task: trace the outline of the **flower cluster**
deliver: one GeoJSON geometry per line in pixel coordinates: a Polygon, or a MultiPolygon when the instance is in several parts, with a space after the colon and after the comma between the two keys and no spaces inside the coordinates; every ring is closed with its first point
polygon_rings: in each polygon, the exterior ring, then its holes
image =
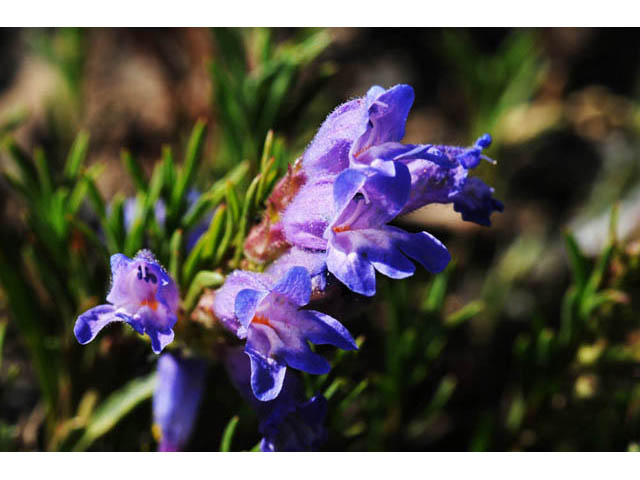
{"type": "MultiPolygon", "coordinates": [[[[491,137],[485,133],[470,147],[423,144],[402,144],[406,120],[414,99],[413,89],[405,84],[390,88],[372,87],[365,96],[343,104],[328,116],[302,157],[273,189],[262,221],[250,231],[244,245],[246,257],[261,269],[235,270],[207,302],[218,321],[244,343],[242,349],[226,348],[226,365],[235,386],[259,413],[263,451],[317,449],[326,435],[322,423],[326,414],[326,400],[319,394],[307,400],[298,379],[289,368],[313,374],[325,374],[331,369],[328,361],[313,350],[310,344],[329,344],[344,350],[358,349],[352,335],[337,319],[308,307],[314,293],[324,293],[329,278],[334,278],[354,293],[370,297],[376,294],[376,272],[396,280],[412,276],[418,263],[433,274],[444,270],[451,258],[447,248],[429,232],[409,232],[391,224],[397,217],[431,203],[451,203],[462,219],[489,227],[491,214],[504,208],[493,196],[493,189],[468,173],[483,160],[493,162],[482,153],[491,144],[491,137]]],[[[150,338],[153,351],[159,354],[172,340],[179,307],[178,287],[149,251],[142,251],[132,259],[118,253],[111,258],[112,286],[106,303],[79,315],[74,331],[81,345],[91,341],[105,325],[122,320],[150,338]]],[[[158,360],[158,386],[154,400],[154,414],[163,450],[178,450],[186,444],[202,392],[205,368],[202,361],[167,352],[158,360]]],[[[155,205],[159,224],[164,222],[164,205],[155,205]]],[[[129,205],[128,224],[136,214],[129,205]]]]}
{"type": "Polygon", "coordinates": [[[413,89],[407,85],[399,85],[387,90],[373,86],[365,96],[343,104],[326,119],[302,158],[296,191],[285,208],[278,208],[277,222],[269,224],[269,231],[282,232],[289,250],[262,273],[235,270],[216,294],[213,309],[217,317],[241,339],[246,339],[245,352],[250,357],[252,390],[259,400],[270,401],[277,397],[282,388],[287,366],[313,374],[327,373],[329,366],[324,359],[310,350],[308,342],[330,344],[343,349],[356,349],[351,335],[336,319],[315,311],[301,308],[308,304],[312,288],[322,290],[329,273],[355,293],[373,297],[376,292],[376,271],[391,278],[400,279],[413,275],[416,261],[433,274],[442,271],[450,261],[450,255],[443,243],[427,232],[411,233],[390,224],[396,217],[431,203],[452,203],[463,219],[489,226],[491,212],[502,209],[502,204],[492,197],[493,190],[477,178],[468,177],[469,170],[475,168],[483,158],[491,161],[481,153],[492,140],[485,134],[471,148],[402,144],[406,120],[414,98],[413,89]]]}

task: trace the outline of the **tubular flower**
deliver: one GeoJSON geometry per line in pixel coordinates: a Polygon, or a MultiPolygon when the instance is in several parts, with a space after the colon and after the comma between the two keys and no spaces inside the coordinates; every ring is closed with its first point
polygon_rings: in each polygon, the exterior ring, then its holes
{"type": "Polygon", "coordinates": [[[466,195],[471,191],[479,193],[477,181],[471,181],[471,185],[465,188],[469,171],[477,166],[482,159],[493,162],[481,152],[491,144],[491,138],[487,133],[480,137],[472,147],[461,147],[429,144],[417,145],[399,143],[404,136],[406,120],[414,99],[413,88],[408,85],[397,85],[387,90],[374,85],[364,97],[347,102],[336,109],[325,121],[304,154],[303,167],[311,179],[299,194],[310,195],[323,184],[332,183],[336,176],[349,167],[361,169],[375,169],[392,176],[394,171],[394,163],[406,164],[411,174],[411,183],[409,199],[400,214],[404,214],[430,203],[454,203],[454,208],[463,214],[463,219],[485,225],[489,224],[488,218],[493,211],[502,211],[502,204],[491,197],[493,191],[489,188],[482,189],[483,202],[466,199],[466,195]],[[469,202],[474,203],[474,209],[468,210],[469,202]],[[478,211],[479,203],[485,206],[478,211]]]}
{"type": "Polygon", "coordinates": [[[294,244],[304,248],[326,251],[326,263],[328,271],[356,293],[371,296],[375,294],[375,270],[392,278],[404,278],[412,275],[416,268],[409,258],[417,261],[434,274],[445,268],[451,257],[442,243],[426,232],[413,234],[387,224],[403,209],[409,195],[410,175],[405,164],[391,164],[393,175],[373,169],[347,169],[340,174],[329,188],[325,184],[319,185],[317,194],[310,189],[300,195],[292,205],[285,218],[285,228],[288,228],[289,240],[294,244]]]}
{"type": "Polygon", "coordinates": [[[241,271],[234,272],[216,295],[213,308],[216,315],[242,339],[246,339],[245,352],[249,357],[251,368],[251,387],[256,397],[262,401],[268,401],[277,397],[282,387],[287,366],[313,374],[324,374],[330,370],[330,365],[324,358],[311,350],[308,343],[330,344],[346,350],[352,350],[357,348],[349,332],[335,319],[318,311],[300,309],[309,302],[312,288],[309,272],[303,266],[295,266],[287,271],[285,275],[276,283],[267,275],[241,271]]]}
{"type": "Polygon", "coordinates": [[[387,90],[373,86],[364,97],[346,103],[329,116],[304,154],[303,165],[309,179],[296,195],[282,216],[282,229],[287,242],[299,249],[325,253],[327,270],[355,292],[369,296],[375,295],[375,270],[392,278],[403,278],[414,274],[415,267],[409,258],[419,262],[428,270],[435,273],[446,267],[450,257],[445,247],[427,232],[412,234],[387,224],[399,216],[431,203],[452,203],[464,220],[488,226],[492,212],[504,210],[502,203],[493,198],[493,190],[479,179],[468,177],[469,170],[475,168],[482,159],[493,162],[482,153],[492,142],[488,133],[480,137],[471,148],[442,145],[415,145],[398,143],[404,135],[406,119],[414,99],[413,89],[407,85],[398,85],[387,90]]]}
{"type": "Polygon", "coordinates": [[[454,203],[454,210],[462,214],[463,221],[471,221],[484,226],[490,226],[490,216],[493,211],[503,211],[503,206],[501,202],[493,198],[493,189],[488,186],[477,177],[469,177],[469,170],[476,167],[482,159],[494,163],[491,159],[482,154],[483,149],[488,147],[491,143],[491,137],[487,134],[483,134],[476,142],[474,146],[466,148],[441,145],[431,147],[431,152],[439,152],[442,161],[435,162],[420,155],[402,155],[393,159],[408,166],[411,176],[411,183],[409,199],[399,215],[405,214],[430,203],[454,203]]]}
{"type": "Polygon", "coordinates": [[[397,214],[406,202],[410,174],[404,165],[396,165],[396,176],[390,177],[377,172],[369,177],[360,171],[351,169],[344,171],[336,180],[334,187],[335,218],[324,232],[324,236],[327,240],[327,269],[353,291],[368,296],[375,296],[375,270],[395,280],[413,275],[415,267],[409,258],[418,262],[433,274],[442,271],[451,259],[446,247],[438,240],[427,232],[409,233],[399,228],[387,225],[397,214]]]}
{"type": "Polygon", "coordinates": [[[352,100],[338,107],[328,116],[304,154],[303,159],[303,168],[310,177],[317,178],[325,176],[335,176],[355,162],[370,146],[388,142],[398,142],[403,138],[406,120],[414,98],[413,89],[407,85],[398,85],[387,90],[377,86],[372,87],[364,97],[352,100]]]}
{"type": "Polygon", "coordinates": [[[327,437],[327,431],[324,423],[327,411],[327,400],[319,393],[309,399],[305,396],[303,386],[298,377],[291,371],[286,372],[281,393],[276,399],[264,402],[257,400],[251,391],[250,380],[250,366],[248,357],[240,350],[234,349],[229,351],[225,358],[225,364],[233,384],[247,402],[255,409],[259,419],[259,430],[263,437],[260,443],[260,447],[263,452],[288,451],[316,451],[323,445],[327,437]]]}
{"type": "Polygon", "coordinates": [[[190,437],[197,414],[203,391],[207,368],[206,363],[198,358],[186,358],[170,353],[165,353],[158,359],[156,387],[153,398],[153,409],[154,429],[159,437],[158,451],[178,451],[183,449],[190,437]]]}
{"type": "Polygon", "coordinates": [[[109,303],[92,308],[79,316],[74,327],[74,333],[79,343],[83,345],[93,340],[104,327],[113,322],[124,322],[130,325],[140,334],[148,334],[154,353],[159,354],[165,346],[172,342],[174,337],[173,327],[177,321],[179,298],[178,290],[174,282],[150,251],[142,250],[132,259],[122,254],[116,254],[111,257],[111,266],[112,276],[111,289],[106,299],[109,303]]]}

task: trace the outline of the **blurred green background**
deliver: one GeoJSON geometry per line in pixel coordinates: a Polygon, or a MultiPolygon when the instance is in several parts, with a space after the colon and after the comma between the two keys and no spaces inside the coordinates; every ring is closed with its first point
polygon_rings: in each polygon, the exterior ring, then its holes
{"type": "MultiPolygon", "coordinates": [[[[320,390],[329,398],[329,450],[640,450],[640,44],[636,29],[335,29],[0,29],[0,206],[2,213],[0,256],[0,450],[155,450],[150,403],[155,359],[148,346],[124,328],[112,327],[89,346],[79,347],[71,331],[77,314],[102,300],[108,288],[108,255],[150,246],[171,269],[185,262],[180,278],[184,295],[198,269],[228,268],[226,248],[245,232],[231,229],[215,238],[222,247],[207,258],[175,258],[172,245],[181,241],[176,231],[188,230],[225,198],[231,208],[238,191],[242,198],[253,175],[267,168],[261,159],[268,130],[274,130],[269,174],[245,213],[257,215],[274,177],[302,153],[325,116],[341,102],[364,94],[371,85],[412,84],[417,96],[407,126],[406,142],[469,145],[481,134],[489,131],[495,140],[488,152],[498,165],[483,164],[477,171],[506,206],[488,229],[461,221],[450,206],[429,206],[400,220],[406,228],[431,231],[450,248],[454,262],[437,277],[422,271],[411,279],[391,282],[379,275],[379,295],[372,301],[346,297],[340,317],[362,346],[357,354],[326,349],[334,367],[328,376],[305,378],[309,391],[320,390]],[[196,215],[186,216],[187,207],[174,192],[193,187],[207,195],[196,215]],[[141,218],[128,233],[122,223],[124,198],[137,197],[141,218]],[[175,199],[164,228],[154,223],[150,210],[158,197],[175,199]]],[[[204,322],[188,318],[182,334],[213,353],[207,388],[190,450],[218,450],[226,427],[234,427],[231,450],[250,450],[259,440],[255,415],[238,398],[215,354],[217,337],[204,322]]]]}

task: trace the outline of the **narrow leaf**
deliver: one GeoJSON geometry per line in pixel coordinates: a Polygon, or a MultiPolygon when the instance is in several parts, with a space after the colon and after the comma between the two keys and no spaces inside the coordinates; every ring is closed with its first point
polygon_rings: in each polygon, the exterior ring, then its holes
{"type": "Polygon", "coordinates": [[[110,395],[95,410],[88,423],[84,433],[73,449],[75,451],[83,451],[90,447],[96,440],[111,430],[115,425],[138,405],[152,396],[156,382],[156,374],[155,372],[144,377],[138,378],[131,381],[123,387],[110,395]]]}
{"type": "Polygon", "coordinates": [[[231,443],[237,426],[239,421],[239,417],[235,414],[230,420],[224,430],[221,442],[220,449],[221,452],[229,452],[231,448],[231,443]]]}
{"type": "Polygon", "coordinates": [[[83,163],[86,157],[89,145],[89,134],[84,131],[79,132],[74,141],[69,152],[64,169],[64,174],[67,179],[76,179],[78,176],[83,163]]]}
{"type": "Polygon", "coordinates": [[[128,150],[122,148],[121,153],[121,159],[126,169],[129,173],[132,179],[137,190],[143,192],[147,190],[147,183],[144,177],[143,172],[138,162],[128,150]]]}
{"type": "Polygon", "coordinates": [[[225,278],[222,274],[212,271],[200,271],[195,277],[190,286],[186,297],[184,301],[183,308],[188,312],[192,309],[199,295],[204,288],[214,288],[220,286],[224,282],[225,278]]]}

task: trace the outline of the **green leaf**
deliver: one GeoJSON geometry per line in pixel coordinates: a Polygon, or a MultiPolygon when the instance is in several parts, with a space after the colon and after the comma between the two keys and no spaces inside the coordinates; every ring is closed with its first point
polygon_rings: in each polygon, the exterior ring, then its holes
{"type": "Polygon", "coordinates": [[[595,295],[600,285],[608,267],[611,257],[615,249],[615,245],[611,244],[605,247],[599,258],[584,288],[580,301],[580,308],[579,310],[582,317],[585,318],[590,314],[591,310],[592,297],[595,295]]]}
{"type": "Polygon", "coordinates": [[[183,166],[175,184],[172,194],[171,203],[174,211],[178,210],[181,204],[186,203],[185,194],[193,182],[195,177],[197,164],[201,156],[204,144],[204,137],[206,128],[206,124],[203,119],[199,119],[196,123],[193,129],[187,144],[183,166]]]}
{"type": "Polygon", "coordinates": [[[106,206],[104,200],[97,187],[94,181],[91,177],[87,176],[85,180],[87,184],[89,197],[95,209],[96,213],[101,221],[106,223],[107,216],[106,211],[106,206]]]}
{"type": "Polygon", "coordinates": [[[565,241],[566,249],[575,283],[579,289],[582,289],[587,279],[587,262],[578,245],[574,237],[571,233],[565,233],[565,241]]]}
{"type": "Polygon", "coordinates": [[[453,328],[458,326],[469,320],[482,312],[485,308],[485,302],[481,300],[475,300],[456,311],[448,315],[445,320],[445,323],[447,327],[453,328]]]}
{"type": "Polygon", "coordinates": [[[334,380],[324,392],[324,397],[329,401],[342,385],[346,383],[344,379],[339,377],[334,380]]]}
{"type": "Polygon", "coordinates": [[[162,150],[162,157],[164,176],[164,185],[171,186],[175,185],[177,175],[171,147],[167,145],[163,145],[162,150]]]}
{"type": "Polygon", "coordinates": [[[234,223],[238,221],[240,216],[240,201],[236,191],[232,183],[227,181],[226,184],[226,198],[227,204],[229,208],[230,218],[231,222],[234,223]]]}
{"type": "Polygon", "coordinates": [[[227,251],[231,241],[233,235],[234,227],[235,223],[230,214],[226,214],[225,229],[223,235],[218,244],[218,248],[216,250],[214,258],[214,265],[218,265],[224,257],[227,251]]]}
{"type": "Polygon", "coordinates": [[[124,247],[124,243],[126,235],[126,230],[124,222],[124,204],[126,199],[122,193],[118,192],[112,199],[110,213],[108,219],[109,230],[111,231],[116,242],[116,250],[121,252],[124,247]]]}
{"type": "Polygon", "coordinates": [[[6,113],[3,113],[2,118],[0,118],[0,137],[4,136],[5,134],[14,130],[21,126],[28,118],[29,114],[28,109],[24,107],[18,107],[6,113]]]}
{"type": "Polygon", "coordinates": [[[426,409],[427,415],[430,416],[443,409],[450,399],[457,385],[457,380],[455,376],[447,373],[442,379],[428,405],[426,409]]]}
{"type": "Polygon", "coordinates": [[[148,191],[148,195],[146,200],[145,207],[150,210],[153,210],[159,198],[163,188],[165,179],[165,175],[164,168],[162,164],[156,164],[153,171],[149,184],[148,191]]]}
{"type": "Polygon", "coordinates": [[[205,235],[205,242],[202,254],[203,260],[208,260],[212,258],[219,239],[222,233],[222,229],[223,223],[227,214],[227,209],[225,204],[219,206],[215,213],[209,226],[209,228],[205,235]]]}
{"type": "Polygon", "coordinates": [[[38,191],[38,173],[28,154],[16,143],[14,139],[7,137],[3,146],[18,168],[20,172],[20,178],[27,192],[31,192],[31,195],[26,195],[30,197],[38,191]]]}
{"type": "Polygon", "coordinates": [[[8,323],[6,320],[2,320],[1,322],[0,320],[0,370],[2,366],[2,360],[3,346],[6,333],[6,331],[8,323]]]}
{"type": "Polygon", "coordinates": [[[364,379],[358,383],[354,388],[340,403],[338,407],[340,411],[344,411],[347,407],[351,405],[356,398],[366,389],[369,383],[368,379],[364,379]]]}
{"type": "Polygon", "coordinates": [[[214,250],[214,245],[219,237],[226,210],[225,206],[221,205],[217,210],[210,223],[207,231],[200,238],[187,257],[183,267],[183,284],[190,284],[191,280],[202,262],[212,257],[214,250]]]}
{"type": "Polygon", "coordinates": [[[172,278],[176,281],[178,281],[179,268],[182,254],[182,250],[183,232],[180,228],[173,233],[170,242],[170,253],[169,272],[172,278]]]}
{"type": "Polygon", "coordinates": [[[425,312],[435,313],[441,311],[443,306],[447,288],[448,280],[452,272],[455,267],[454,262],[451,262],[445,270],[439,274],[435,275],[433,280],[428,290],[427,295],[422,307],[425,312]]]}
{"type": "Polygon", "coordinates": [[[34,162],[37,170],[41,191],[45,198],[50,196],[53,190],[52,182],[50,174],[47,160],[43,150],[40,148],[36,148],[34,151],[34,162]]]}
{"type": "Polygon", "coordinates": [[[242,213],[240,217],[239,226],[234,245],[236,249],[232,263],[232,268],[237,268],[242,257],[245,237],[251,211],[251,207],[257,190],[257,187],[260,181],[261,175],[257,175],[253,180],[248,189],[244,200],[242,213]]]}
{"type": "Polygon", "coordinates": [[[190,286],[186,297],[183,304],[183,308],[188,312],[192,310],[199,295],[204,288],[212,288],[220,286],[224,283],[225,277],[220,273],[212,271],[199,271],[190,286]]]}
{"type": "Polygon", "coordinates": [[[221,452],[227,452],[231,451],[231,445],[234,434],[239,421],[239,417],[235,414],[230,420],[224,430],[223,435],[221,440],[220,449],[221,452]]]}
{"type": "Polygon", "coordinates": [[[260,163],[260,172],[265,173],[267,169],[267,163],[271,155],[274,137],[274,132],[270,129],[267,133],[263,147],[263,151],[260,163]]]}
{"type": "Polygon", "coordinates": [[[237,166],[222,179],[214,183],[208,191],[203,193],[182,219],[182,227],[187,230],[193,227],[204,215],[207,211],[217,206],[225,196],[227,189],[227,184],[237,185],[244,177],[249,169],[249,161],[244,161],[237,166]]]}
{"type": "Polygon", "coordinates": [[[137,191],[144,192],[147,190],[147,183],[144,177],[141,167],[137,161],[128,150],[122,148],[121,153],[121,159],[126,169],[129,173],[133,181],[137,191]]]}
{"type": "Polygon", "coordinates": [[[86,197],[87,193],[88,187],[85,181],[81,180],[76,182],[68,197],[66,211],[67,209],[67,213],[74,215],[78,211],[86,197]]]}
{"type": "Polygon", "coordinates": [[[272,181],[277,175],[276,169],[274,168],[275,164],[275,158],[270,158],[266,163],[265,167],[265,171],[260,175],[260,180],[258,184],[257,191],[254,200],[253,204],[254,209],[259,209],[269,192],[272,181]]]}
{"type": "Polygon", "coordinates": [[[87,449],[99,438],[110,431],[115,425],[138,405],[151,397],[154,391],[156,382],[156,374],[155,372],[146,376],[132,380],[123,387],[110,395],[96,408],[88,422],[86,430],[74,447],[72,451],[83,451],[87,449]]]}
{"type": "Polygon", "coordinates": [[[89,134],[84,131],[80,131],[76,137],[72,145],[65,164],[64,171],[65,178],[74,179],[78,178],[83,163],[86,157],[89,145],[89,134]]]}

